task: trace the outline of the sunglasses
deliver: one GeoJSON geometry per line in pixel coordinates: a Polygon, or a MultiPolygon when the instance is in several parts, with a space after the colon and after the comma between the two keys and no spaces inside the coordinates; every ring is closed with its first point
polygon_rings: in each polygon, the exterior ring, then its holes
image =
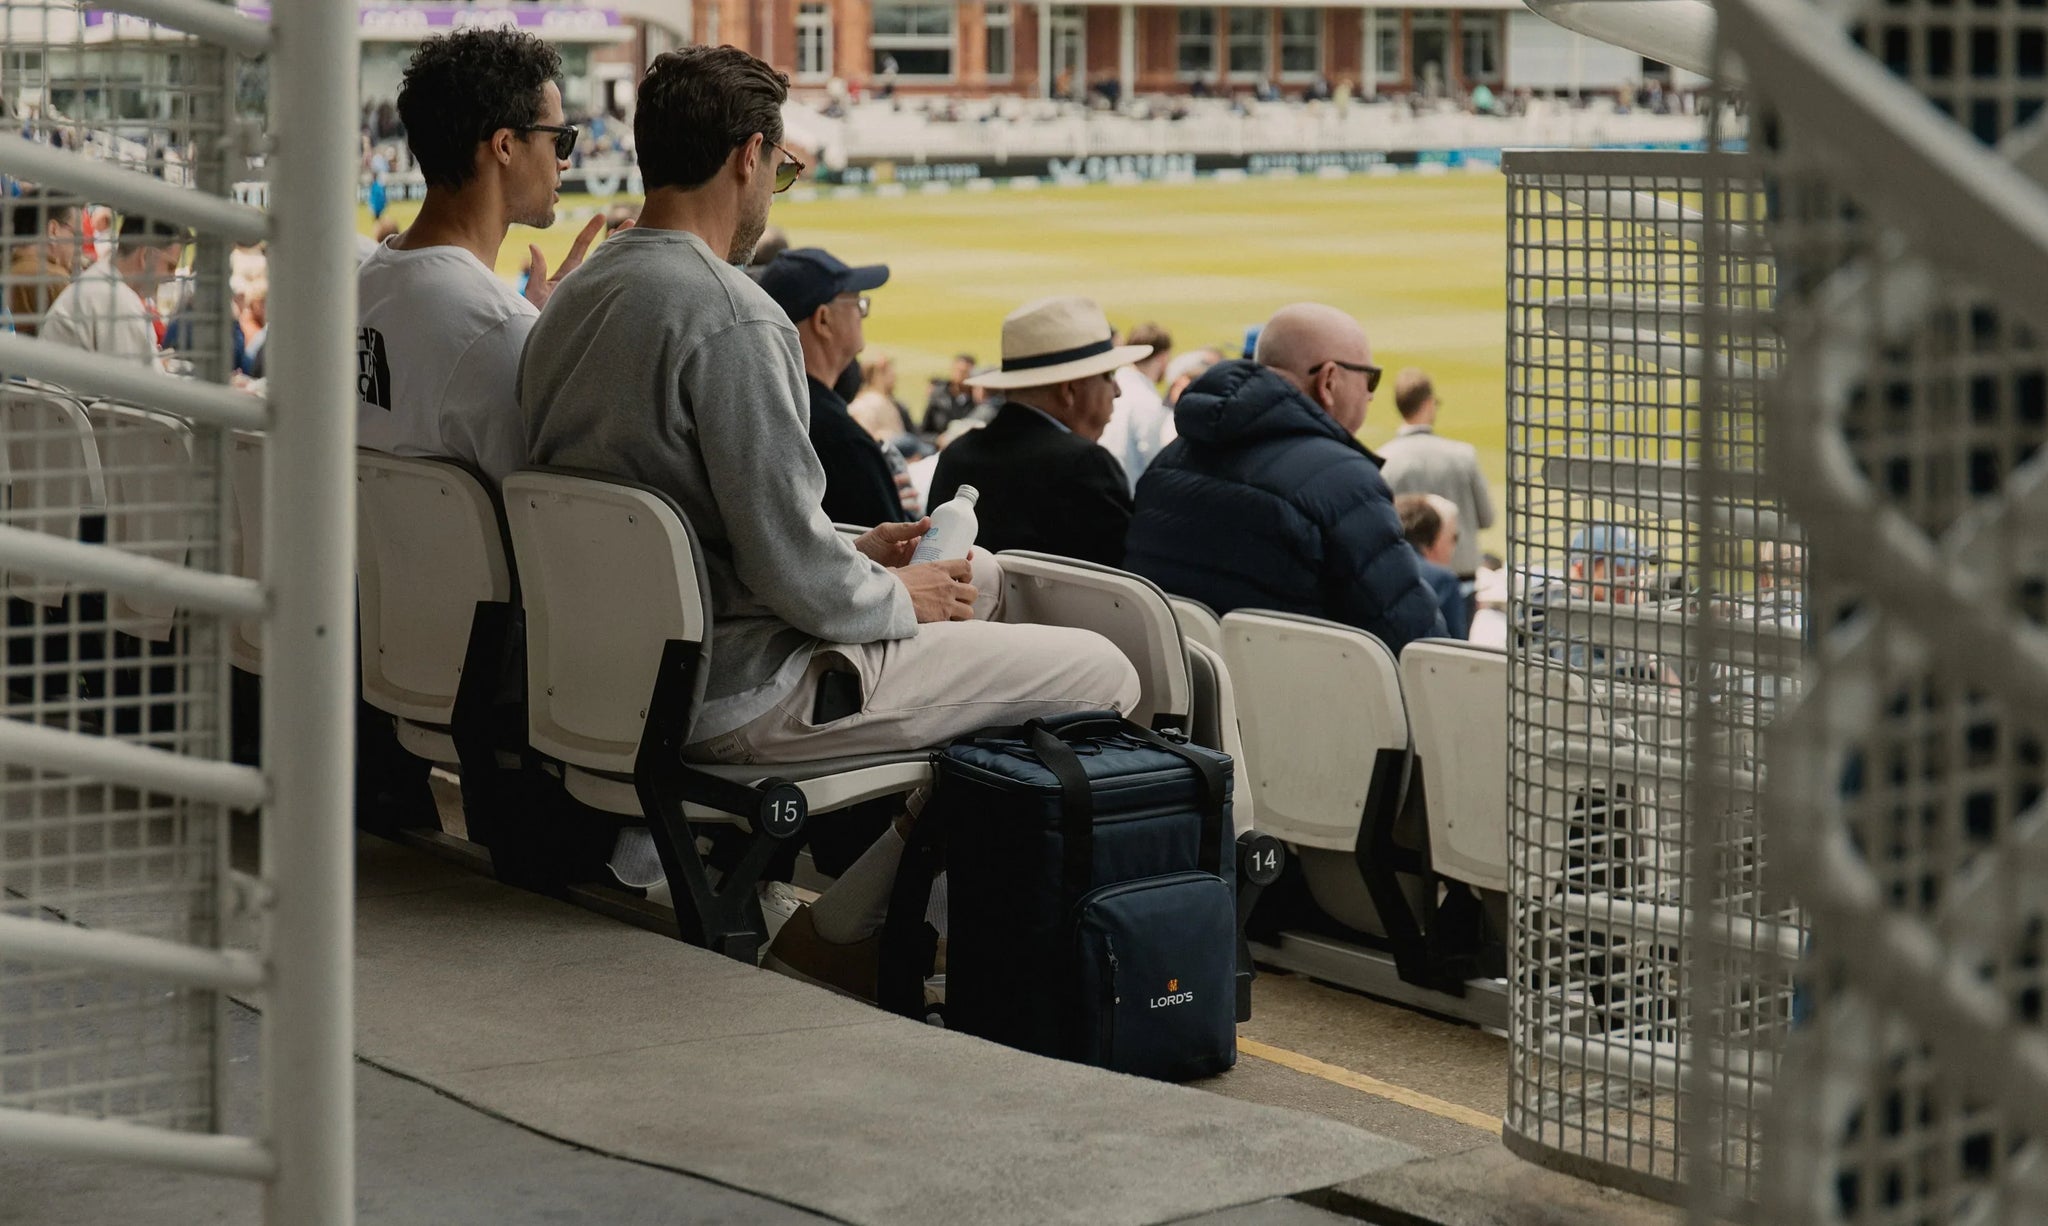
{"type": "Polygon", "coordinates": [[[576,146],[580,131],[578,127],[571,125],[532,124],[515,129],[521,133],[540,132],[552,133],[555,158],[559,161],[569,160],[576,146]]]}
{"type": "Polygon", "coordinates": [[[806,168],[806,164],[794,158],[786,149],[774,142],[768,141],[768,145],[780,152],[786,160],[778,165],[773,190],[778,194],[789,190],[806,168]]]}
{"type": "Polygon", "coordinates": [[[1311,368],[1308,373],[1312,378],[1326,366],[1333,366],[1356,373],[1360,373],[1366,376],[1368,392],[1376,392],[1382,377],[1382,368],[1368,364],[1353,363],[1334,359],[1330,359],[1311,368]]]}

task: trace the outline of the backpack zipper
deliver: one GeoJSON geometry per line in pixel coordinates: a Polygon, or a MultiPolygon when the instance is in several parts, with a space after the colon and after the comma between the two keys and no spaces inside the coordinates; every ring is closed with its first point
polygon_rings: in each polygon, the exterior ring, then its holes
{"type": "Polygon", "coordinates": [[[1120,969],[1112,938],[1106,930],[1102,935],[1108,967],[1109,989],[1102,1012],[1103,1016],[1104,1046],[1102,1054],[1105,1068],[1114,1065],[1117,1008],[1120,1004],[1120,969]]]}

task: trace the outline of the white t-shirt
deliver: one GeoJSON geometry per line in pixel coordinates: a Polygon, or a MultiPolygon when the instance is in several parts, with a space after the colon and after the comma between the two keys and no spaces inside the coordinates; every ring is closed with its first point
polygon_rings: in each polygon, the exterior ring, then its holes
{"type": "Polygon", "coordinates": [[[1172,411],[1165,406],[1155,386],[1133,367],[1125,366],[1116,371],[1117,394],[1111,417],[1099,443],[1120,461],[1133,491],[1139,478],[1159,451],[1177,436],[1172,411]]]}
{"type": "Polygon", "coordinates": [[[365,446],[399,455],[458,459],[474,464],[495,483],[527,463],[528,451],[516,386],[521,351],[539,311],[467,250],[450,245],[400,251],[387,241],[360,264],[358,352],[359,441],[365,446]]]}
{"type": "Polygon", "coordinates": [[[149,309],[143,298],[117,274],[110,251],[62,291],[52,303],[39,329],[40,338],[107,355],[153,362],[158,356],[157,337],[149,309]]]}

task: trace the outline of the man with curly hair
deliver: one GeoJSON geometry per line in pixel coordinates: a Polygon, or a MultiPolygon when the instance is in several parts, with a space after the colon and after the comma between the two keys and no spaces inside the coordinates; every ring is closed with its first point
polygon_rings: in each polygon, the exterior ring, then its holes
{"type": "Polygon", "coordinates": [[[547,42],[515,30],[475,29],[424,42],[406,70],[397,106],[428,194],[412,226],[381,244],[359,267],[359,435],[364,445],[396,454],[459,459],[480,468],[494,483],[524,464],[528,455],[515,387],[519,357],[539,309],[563,277],[578,265],[604,220],[593,217],[552,279],[537,246],[530,251],[534,269],[522,297],[494,273],[498,253],[512,223],[545,228],[553,223],[560,178],[576,143],[577,129],[566,124],[559,85],[560,56],[547,42]]]}

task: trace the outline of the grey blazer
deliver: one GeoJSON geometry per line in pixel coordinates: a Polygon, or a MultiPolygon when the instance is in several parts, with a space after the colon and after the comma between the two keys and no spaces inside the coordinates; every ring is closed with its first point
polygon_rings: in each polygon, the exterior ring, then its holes
{"type": "Polygon", "coordinates": [[[1427,427],[1405,429],[1378,449],[1384,461],[1382,475],[1395,494],[1437,494],[1458,506],[1461,532],[1450,566],[1462,578],[1470,578],[1478,568],[1480,552],[1477,534],[1495,523],[1494,505],[1473,445],[1439,437],[1427,427]]]}

